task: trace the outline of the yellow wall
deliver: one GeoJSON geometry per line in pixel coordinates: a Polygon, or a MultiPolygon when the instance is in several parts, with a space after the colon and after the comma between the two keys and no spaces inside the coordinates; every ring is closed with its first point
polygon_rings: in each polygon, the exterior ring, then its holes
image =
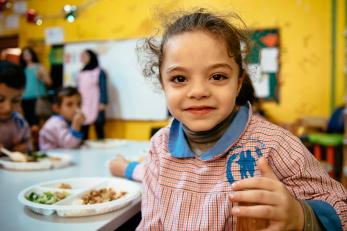
{"type": "MultiPolygon", "coordinates": [[[[275,0],[221,0],[217,1],[189,0],[150,0],[142,1],[130,0],[126,1],[106,0],[99,0],[81,12],[75,23],[69,23],[59,18],[44,21],[43,26],[38,26],[21,21],[20,36],[21,45],[26,45],[28,40],[42,39],[44,35],[44,29],[48,27],[60,26],[64,28],[66,42],[73,42],[95,40],[124,39],[141,37],[154,34],[154,27],[161,25],[155,17],[155,12],[163,12],[194,7],[208,7],[214,10],[235,11],[241,15],[250,28],[280,28],[281,38],[280,103],[265,103],[265,108],[273,119],[283,122],[291,122],[300,117],[310,115],[315,115],[328,117],[330,113],[331,56],[331,19],[332,5],[330,0],[285,0],[281,1],[275,0]]],[[[337,104],[343,103],[344,87],[344,78],[343,74],[344,56],[344,0],[337,0],[338,18],[337,31],[337,69],[336,100],[337,104]]],[[[107,125],[107,135],[113,137],[147,139],[152,122],[120,121],[109,121],[107,125]]],[[[69,0],[53,1],[29,0],[29,7],[37,10],[40,14],[49,16],[59,13],[65,4],[84,4],[85,0],[69,0]]],[[[165,121],[158,124],[164,125],[165,121]]]]}

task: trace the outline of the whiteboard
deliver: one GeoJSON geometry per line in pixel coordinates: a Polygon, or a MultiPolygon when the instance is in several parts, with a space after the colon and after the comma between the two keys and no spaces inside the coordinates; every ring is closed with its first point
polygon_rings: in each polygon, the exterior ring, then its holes
{"type": "Polygon", "coordinates": [[[167,108],[163,92],[151,82],[145,79],[142,74],[141,68],[137,61],[136,46],[138,39],[133,40],[111,41],[105,41],[78,43],[69,43],[64,46],[64,86],[76,86],[76,76],[83,66],[80,58],[82,52],[86,49],[90,49],[98,53],[99,63],[102,69],[103,68],[107,75],[108,91],[109,103],[106,112],[106,117],[114,119],[135,120],[164,120],[168,118],[167,108]]]}

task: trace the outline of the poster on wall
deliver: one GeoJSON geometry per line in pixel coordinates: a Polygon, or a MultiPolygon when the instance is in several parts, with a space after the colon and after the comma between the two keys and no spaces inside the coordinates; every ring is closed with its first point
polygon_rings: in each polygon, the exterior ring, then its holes
{"type": "Polygon", "coordinates": [[[279,76],[280,66],[279,59],[280,55],[279,36],[279,29],[262,29],[260,30],[255,30],[251,32],[250,39],[252,43],[251,45],[251,49],[247,57],[248,67],[248,72],[250,75],[253,85],[255,89],[256,96],[262,99],[266,100],[279,102],[279,76]]]}
{"type": "Polygon", "coordinates": [[[64,41],[64,29],[61,27],[53,27],[45,29],[45,40],[46,44],[51,45],[62,44],[64,41]]]}
{"type": "Polygon", "coordinates": [[[94,51],[98,54],[100,66],[104,69],[107,74],[109,103],[106,112],[107,118],[115,119],[134,120],[165,120],[168,116],[167,108],[162,91],[143,77],[140,65],[138,63],[136,52],[136,46],[138,39],[132,40],[114,41],[105,41],[78,43],[69,43],[64,46],[64,85],[76,85],[76,76],[83,66],[81,59],[81,53],[86,49],[90,49],[94,51]]]}

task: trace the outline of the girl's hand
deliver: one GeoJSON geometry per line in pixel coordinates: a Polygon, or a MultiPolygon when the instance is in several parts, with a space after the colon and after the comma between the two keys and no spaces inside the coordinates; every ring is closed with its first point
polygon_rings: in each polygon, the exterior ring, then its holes
{"type": "Polygon", "coordinates": [[[74,115],[72,121],[72,125],[71,125],[75,130],[80,131],[81,127],[83,124],[85,120],[85,117],[81,110],[78,110],[74,115]]]}
{"type": "Polygon", "coordinates": [[[245,217],[263,219],[269,220],[269,226],[265,230],[303,230],[304,224],[304,217],[303,210],[300,204],[289,192],[283,184],[277,178],[263,156],[257,163],[262,175],[261,177],[255,177],[241,180],[232,184],[232,188],[236,191],[229,197],[232,202],[241,202],[241,205],[232,208],[232,215],[240,217],[245,217]],[[250,203],[250,206],[242,206],[242,203],[250,203]]]}
{"type": "Polygon", "coordinates": [[[52,80],[50,76],[49,76],[47,71],[46,70],[43,65],[40,64],[38,70],[37,75],[39,79],[45,83],[45,85],[50,86],[52,85],[52,80]]]}
{"type": "Polygon", "coordinates": [[[112,175],[115,176],[119,176],[123,177],[125,173],[126,168],[128,164],[128,162],[124,157],[123,155],[119,154],[114,158],[116,159],[111,160],[109,165],[109,169],[112,175]]]}

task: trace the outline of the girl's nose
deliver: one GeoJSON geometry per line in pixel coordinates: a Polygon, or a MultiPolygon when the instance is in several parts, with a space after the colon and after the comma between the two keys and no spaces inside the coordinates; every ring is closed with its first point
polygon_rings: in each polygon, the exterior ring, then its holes
{"type": "Polygon", "coordinates": [[[7,101],[3,102],[3,104],[2,109],[4,113],[8,113],[12,111],[13,111],[13,106],[11,102],[12,101],[7,101]]]}
{"type": "Polygon", "coordinates": [[[210,91],[208,87],[208,83],[206,81],[202,80],[194,80],[196,81],[191,81],[189,90],[187,96],[190,98],[194,98],[198,99],[202,98],[207,97],[210,95],[210,91]]]}

